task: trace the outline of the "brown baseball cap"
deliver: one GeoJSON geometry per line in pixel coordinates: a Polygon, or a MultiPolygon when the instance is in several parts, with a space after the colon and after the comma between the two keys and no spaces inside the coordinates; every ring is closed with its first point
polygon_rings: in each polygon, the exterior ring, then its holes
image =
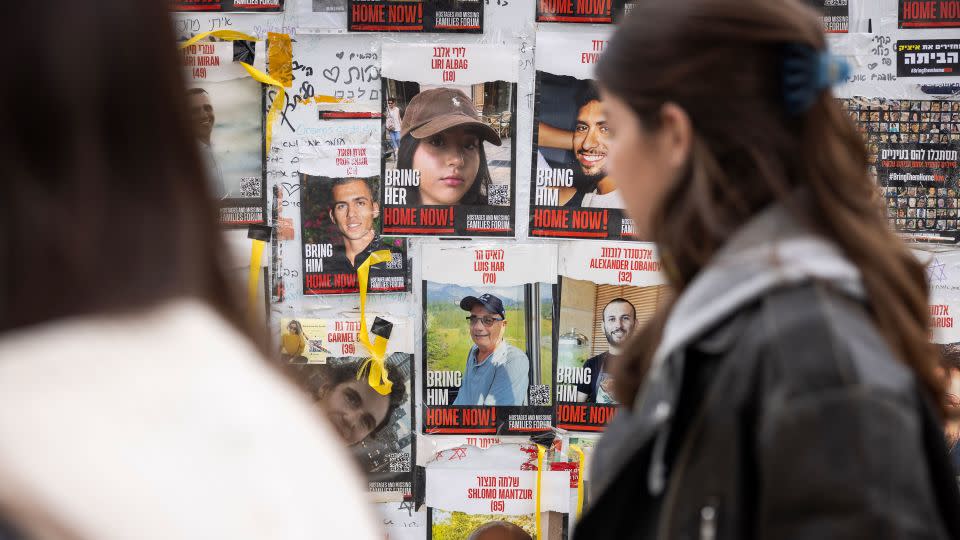
{"type": "Polygon", "coordinates": [[[462,91],[450,88],[433,88],[419,93],[408,103],[401,125],[401,137],[409,133],[418,139],[423,139],[453,127],[460,126],[475,127],[481,138],[497,146],[501,146],[501,139],[495,130],[483,122],[477,112],[473,101],[462,91]]]}

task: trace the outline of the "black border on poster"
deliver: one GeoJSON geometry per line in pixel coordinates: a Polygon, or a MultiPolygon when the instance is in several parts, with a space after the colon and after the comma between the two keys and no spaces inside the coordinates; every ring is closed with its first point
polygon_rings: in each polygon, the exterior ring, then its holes
{"type": "Polygon", "coordinates": [[[242,13],[283,12],[285,0],[272,0],[269,4],[246,6],[236,6],[236,0],[171,0],[171,4],[170,11],[176,12],[195,13],[225,12],[242,13]]]}
{"type": "Polygon", "coordinates": [[[421,7],[421,24],[388,23],[378,24],[364,22],[360,23],[354,22],[354,12],[353,8],[355,4],[368,5],[375,4],[387,8],[394,4],[406,7],[413,3],[409,0],[400,2],[386,0],[379,2],[348,0],[347,5],[348,31],[355,33],[378,32],[425,33],[482,34],[484,27],[484,10],[485,0],[476,0],[477,10],[468,12],[478,13],[479,25],[475,28],[468,27],[460,28],[438,28],[436,24],[436,11],[455,10],[446,3],[442,7],[437,4],[445,0],[420,0],[416,5],[421,7]]]}
{"type": "Polygon", "coordinates": [[[535,0],[535,22],[540,23],[561,23],[584,24],[614,24],[623,14],[627,0],[611,0],[609,13],[578,13],[582,0],[563,0],[559,1],[553,0],[535,0]],[[567,4],[571,10],[567,13],[558,13],[552,9],[544,9],[549,3],[560,4],[567,4]]]}
{"type": "Polygon", "coordinates": [[[939,62],[936,56],[941,54],[944,58],[951,53],[960,54],[960,39],[922,39],[918,40],[896,40],[896,57],[897,77],[960,77],[960,58],[951,62],[939,62]],[[904,49],[904,47],[911,47],[929,45],[943,45],[950,44],[959,48],[952,51],[925,51],[904,49]],[[906,55],[913,52],[926,53],[930,55],[928,63],[924,65],[910,64],[906,63],[906,55]],[[941,71],[925,72],[919,72],[918,69],[938,69],[941,71]]]}

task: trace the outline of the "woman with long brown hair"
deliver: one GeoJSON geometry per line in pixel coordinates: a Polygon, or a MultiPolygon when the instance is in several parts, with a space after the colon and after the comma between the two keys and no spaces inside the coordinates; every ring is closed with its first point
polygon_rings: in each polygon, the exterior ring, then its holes
{"type": "Polygon", "coordinates": [[[237,539],[380,538],[356,472],[335,432],[301,393],[264,359],[265,350],[249,328],[224,272],[224,245],[210,188],[192,130],[180,61],[166,0],[101,0],[94,5],[67,0],[7,4],[3,17],[11,29],[7,83],[0,86],[0,160],[5,165],[0,190],[0,459],[0,537],[66,539],[237,539]]]}
{"type": "Polygon", "coordinates": [[[944,415],[951,413],[929,333],[925,271],[888,227],[874,186],[868,177],[864,142],[830,95],[829,87],[843,79],[843,64],[829,56],[816,14],[796,0],[689,0],[639,3],[611,39],[596,71],[612,133],[608,164],[639,234],[656,241],[675,297],[634,340],[616,364],[617,397],[624,405],[595,452],[590,503],[575,538],[712,538],[960,538],[957,486],[948,463],[941,429],[944,415]]]}

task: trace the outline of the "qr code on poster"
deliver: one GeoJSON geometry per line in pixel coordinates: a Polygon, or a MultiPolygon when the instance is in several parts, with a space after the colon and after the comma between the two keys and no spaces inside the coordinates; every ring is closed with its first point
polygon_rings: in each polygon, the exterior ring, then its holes
{"type": "Polygon", "coordinates": [[[491,184],[488,188],[488,204],[496,206],[510,206],[510,185],[506,184],[491,184]]]}
{"type": "Polygon", "coordinates": [[[550,405],[550,387],[547,385],[532,385],[529,389],[529,402],[531,406],[543,406],[550,405]]]}
{"type": "Polygon", "coordinates": [[[411,454],[408,452],[397,452],[389,455],[389,472],[408,472],[411,468],[411,454]]]}
{"type": "Polygon", "coordinates": [[[401,270],[403,267],[403,253],[392,252],[391,255],[391,260],[386,263],[386,269],[395,270],[401,270]]]}
{"type": "Polygon", "coordinates": [[[250,198],[262,197],[261,185],[262,183],[260,178],[254,177],[241,177],[240,195],[241,197],[250,198]]]}

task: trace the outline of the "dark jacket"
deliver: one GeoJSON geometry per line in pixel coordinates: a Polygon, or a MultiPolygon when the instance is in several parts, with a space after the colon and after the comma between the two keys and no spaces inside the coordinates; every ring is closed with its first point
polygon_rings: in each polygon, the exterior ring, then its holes
{"type": "Polygon", "coordinates": [[[908,368],[895,358],[872,323],[866,309],[858,272],[828,243],[803,233],[778,211],[747,226],[681,296],[673,308],[647,380],[632,409],[621,410],[594,451],[589,505],[576,529],[575,539],[754,539],[960,538],[960,501],[938,418],[908,368]]]}

